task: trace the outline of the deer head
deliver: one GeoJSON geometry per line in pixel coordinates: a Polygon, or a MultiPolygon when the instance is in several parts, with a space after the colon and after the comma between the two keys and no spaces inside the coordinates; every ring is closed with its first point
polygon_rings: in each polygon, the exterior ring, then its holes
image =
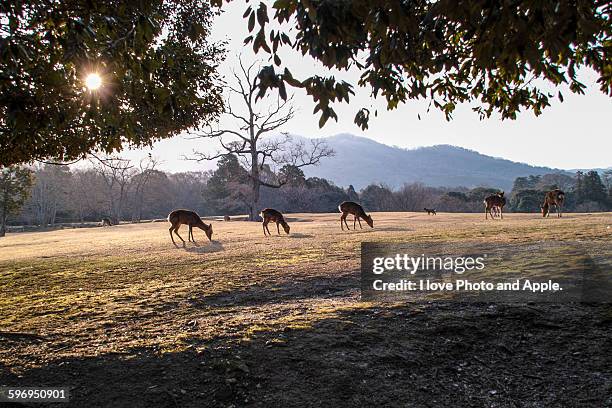
{"type": "Polygon", "coordinates": [[[290,226],[285,222],[284,222],[281,224],[285,232],[289,235],[290,233],[290,226]]]}
{"type": "Polygon", "coordinates": [[[212,237],[213,231],[212,224],[208,225],[203,222],[202,222],[197,225],[198,228],[202,229],[205,233],[210,242],[211,240],[212,242],[212,237]]]}
{"type": "Polygon", "coordinates": [[[545,204],[540,206],[543,217],[546,217],[547,213],[548,215],[549,207],[547,203],[546,202],[545,204]]]}
{"type": "Polygon", "coordinates": [[[372,228],[373,228],[373,220],[371,216],[370,215],[366,215],[364,218],[364,219],[368,225],[372,228]]]}

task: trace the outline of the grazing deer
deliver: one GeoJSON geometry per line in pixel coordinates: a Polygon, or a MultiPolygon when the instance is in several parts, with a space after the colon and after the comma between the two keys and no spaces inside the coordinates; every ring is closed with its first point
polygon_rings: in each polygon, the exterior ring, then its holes
{"type": "Polygon", "coordinates": [[[340,221],[342,230],[344,230],[343,226],[343,222],[347,226],[347,230],[350,230],[349,226],[346,222],[346,217],[350,214],[354,215],[354,229],[356,229],[356,222],[359,221],[360,229],[362,229],[360,219],[364,219],[369,226],[373,229],[373,221],[370,215],[366,214],[362,206],[354,202],[346,201],[341,203],[338,208],[341,213],[342,213],[340,221]]]}
{"type": "Polygon", "coordinates": [[[101,225],[102,227],[107,226],[112,226],[112,221],[107,217],[103,217],[101,220],[101,225]]]}
{"type": "Polygon", "coordinates": [[[436,215],[436,211],[437,210],[433,209],[424,208],[424,211],[426,211],[428,215],[436,215]]]}
{"type": "Polygon", "coordinates": [[[493,209],[497,209],[502,220],[503,218],[503,208],[506,204],[506,200],[504,197],[504,192],[502,191],[495,194],[489,196],[485,198],[484,202],[485,206],[485,219],[488,219],[488,215],[492,215],[491,216],[493,220],[495,218],[492,212],[493,209]]]}
{"type": "Polygon", "coordinates": [[[230,216],[226,215],[224,217],[224,221],[227,221],[225,222],[231,221],[231,220],[230,216]]]}
{"type": "Polygon", "coordinates": [[[541,209],[543,217],[547,217],[549,215],[551,206],[556,206],[557,217],[562,217],[562,209],[564,201],[564,193],[561,189],[556,189],[546,193],[543,205],[541,205],[541,209]]]}
{"type": "Polygon", "coordinates": [[[271,234],[268,227],[268,223],[271,221],[276,223],[278,235],[280,235],[280,230],[279,225],[282,225],[285,232],[289,235],[290,233],[290,227],[284,219],[283,215],[279,211],[270,208],[266,208],[261,211],[259,215],[262,217],[263,221],[262,226],[263,226],[264,236],[266,236],[266,229],[268,235],[272,235],[271,234]]]}
{"type": "Polygon", "coordinates": [[[212,224],[208,225],[204,223],[198,214],[192,211],[183,209],[178,209],[172,211],[168,216],[168,221],[172,224],[169,230],[172,241],[176,246],[176,244],[173,238],[173,232],[183,241],[183,245],[185,245],[184,239],[179,235],[178,230],[182,224],[188,225],[189,229],[189,233],[188,240],[195,243],[195,239],[193,237],[193,227],[197,227],[203,230],[210,241],[213,233],[212,224]]]}

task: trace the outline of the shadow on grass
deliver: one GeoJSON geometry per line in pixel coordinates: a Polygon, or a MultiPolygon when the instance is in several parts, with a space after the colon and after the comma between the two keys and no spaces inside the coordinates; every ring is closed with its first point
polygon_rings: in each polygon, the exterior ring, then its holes
{"type": "Polygon", "coordinates": [[[210,253],[222,251],[224,248],[220,241],[213,240],[212,242],[206,241],[199,242],[191,243],[191,247],[188,242],[185,247],[178,246],[188,252],[201,253],[210,253]]]}
{"type": "Polygon", "coordinates": [[[296,233],[292,233],[288,236],[291,238],[311,238],[315,236],[311,234],[296,233]]]}
{"type": "Polygon", "coordinates": [[[74,357],[58,359],[39,368],[26,369],[19,378],[0,364],[0,384],[18,386],[71,386],[71,402],[65,407],[124,407],[313,406],[357,407],[361,406],[456,407],[478,406],[591,407],[609,405],[611,372],[606,349],[610,344],[610,319],[604,320],[605,310],[600,306],[561,305],[538,308],[519,306],[488,305],[425,304],[397,307],[377,307],[340,311],[332,318],[312,319],[309,326],[295,328],[288,326],[254,333],[249,340],[218,338],[204,342],[193,330],[185,341],[192,346],[186,351],[161,354],[147,348],[127,350],[124,354],[110,354],[84,358],[74,357]]]}
{"type": "Polygon", "coordinates": [[[359,286],[358,273],[336,276],[311,276],[306,278],[294,279],[290,276],[285,280],[273,282],[268,281],[264,284],[251,284],[242,288],[236,288],[206,296],[206,291],[191,293],[188,297],[192,305],[199,308],[207,308],[219,306],[245,307],[262,306],[270,304],[306,299],[340,297],[344,297],[351,293],[357,293],[359,286]]]}

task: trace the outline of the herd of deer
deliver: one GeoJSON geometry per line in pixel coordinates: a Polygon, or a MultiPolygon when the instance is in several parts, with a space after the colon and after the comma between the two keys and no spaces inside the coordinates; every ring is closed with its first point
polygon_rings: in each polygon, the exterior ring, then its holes
{"type": "MultiPolygon", "coordinates": [[[[565,197],[565,195],[563,191],[559,189],[555,189],[546,193],[543,204],[540,206],[543,217],[547,217],[550,213],[550,211],[553,206],[556,208],[557,216],[562,217],[562,209],[565,197]]],[[[488,219],[488,214],[494,219],[497,215],[503,220],[503,208],[506,204],[506,200],[504,196],[504,191],[486,197],[484,201],[485,207],[485,219],[488,219]]]]}
{"type": "MultiPolygon", "coordinates": [[[[204,231],[209,240],[212,240],[213,229],[211,224],[204,223],[198,214],[189,210],[179,209],[171,212],[167,218],[171,225],[169,230],[172,241],[176,246],[173,235],[177,235],[185,245],[185,242],[178,232],[181,225],[189,226],[188,240],[195,242],[193,235],[193,228],[199,228],[204,231]]],[[[354,215],[354,230],[358,222],[362,230],[361,218],[373,229],[373,218],[365,212],[362,206],[355,202],[345,201],[340,204],[338,208],[341,213],[340,221],[341,229],[344,230],[344,225],[350,230],[346,220],[349,215],[354,215]]],[[[286,234],[290,234],[290,229],[281,212],[271,208],[266,208],[259,213],[263,220],[262,224],[264,236],[271,234],[267,225],[271,222],[276,223],[278,235],[282,226],[286,234]]],[[[490,214],[492,219],[499,217],[503,220],[503,208],[506,203],[503,191],[489,196],[484,199],[486,220],[490,214]]],[[[556,207],[557,216],[561,217],[565,195],[563,191],[556,189],[545,194],[544,204],[540,205],[543,217],[548,216],[552,206],[556,207]]],[[[435,209],[424,208],[428,215],[436,215],[435,209]]],[[[230,220],[226,215],[225,220],[230,220]]]]}

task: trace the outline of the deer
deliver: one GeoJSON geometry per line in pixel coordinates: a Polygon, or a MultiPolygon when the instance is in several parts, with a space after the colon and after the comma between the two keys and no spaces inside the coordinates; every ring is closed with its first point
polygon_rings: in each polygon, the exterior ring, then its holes
{"type": "Polygon", "coordinates": [[[359,221],[360,229],[362,229],[360,219],[364,219],[365,222],[373,229],[373,221],[370,215],[366,214],[362,206],[354,202],[350,201],[345,201],[340,204],[338,208],[341,213],[342,213],[340,221],[341,225],[341,229],[344,230],[343,226],[343,222],[347,226],[347,230],[350,230],[349,226],[346,222],[346,217],[350,214],[354,215],[354,229],[356,229],[356,222],[359,221]]]}
{"type": "Polygon", "coordinates": [[[102,227],[107,226],[111,226],[113,225],[111,219],[107,217],[103,217],[101,220],[101,225],[102,227]]]}
{"type": "Polygon", "coordinates": [[[178,209],[172,211],[168,216],[168,221],[172,224],[169,230],[173,244],[176,245],[173,237],[173,233],[179,237],[185,247],[185,240],[179,235],[178,230],[182,224],[188,225],[189,231],[188,240],[195,242],[193,235],[193,228],[196,227],[202,229],[205,233],[210,242],[213,239],[211,239],[213,232],[212,224],[208,225],[204,223],[198,214],[192,211],[184,209],[178,209]]]}
{"type": "Polygon", "coordinates": [[[428,215],[436,215],[436,211],[437,210],[433,209],[424,208],[424,211],[426,211],[428,215]]]}
{"type": "Polygon", "coordinates": [[[557,215],[559,218],[562,217],[562,209],[564,201],[564,197],[565,195],[563,191],[559,189],[555,189],[546,193],[543,205],[541,205],[541,209],[543,217],[547,217],[549,215],[551,206],[555,206],[556,208],[557,215]]]}
{"type": "Polygon", "coordinates": [[[267,208],[260,211],[259,215],[262,217],[263,221],[262,225],[264,233],[264,236],[266,236],[266,231],[267,229],[267,234],[271,236],[268,226],[269,222],[271,221],[276,223],[278,235],[280,235],[280,230],[279,226],[281,225],[288,236],[290,233],[290,228],[283,216],[283,214],[276,210],[271,208],[267,208]]]}
{"type": "Polygon", "coordinates": [[[503,208],[506,204],[506,200],[504,197],[504,192],[502,191],[495,194],[489,196],[484,199],[485,209],[485,219],[488,219],[488,215],[491,215],[492,219],[496,219],[491,211],[495,208],[499,211],[500,218],[503,219],[503,208]]]}

